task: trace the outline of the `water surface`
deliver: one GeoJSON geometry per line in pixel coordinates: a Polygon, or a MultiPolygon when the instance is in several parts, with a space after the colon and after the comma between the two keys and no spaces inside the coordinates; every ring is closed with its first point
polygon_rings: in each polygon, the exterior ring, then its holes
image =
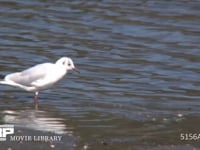
{"type": "MultiPolygon", "coordinates": [[[[39,111],[33,111],[33,94],[14,88],[6,86],[1,86],[0,101],[0,107],[2,124],[11,123],[25,130],[27,125],[19,122],[30,120],[35,121],[38,116],[44,119],[41,125],[51,124],[54,120],[58,131],[62,131],[70,147],[61,143],[63,147],[71,149],[123,149],[192,149],[200,146],[198,141],[180,141],[180,133],[200,133],[199,125],[200,121],[199,117],[200,113],[199,93],[200,78],[199,74],[200,60],[200,1],[181,0],[169,1],[165,0],[161,1],[154,0],[114,1],[108,0],[104,1],[76,1],[68,2],[63,0],[59,1],[21,1],[0,1],[0,73],[5,74],[22,70],[39,63],[48,62],[54,62],[59,58],[63,56],[71,57],[81,73],[70,72],[66,77],[53,88],[39,94],[39,111]],[[5,120],[5,112],[12,112],[15,117],[9,114],[13,119],[5,120]]],[[[41,126],[34,128],[35,124],[31,122],[27,133],[44,132],[41,126]]],[[[26,149],[22,145],[19,149],[26,149]]],[[[51,132],[51,130],[46,130],[45,133],[51,132]]]]}

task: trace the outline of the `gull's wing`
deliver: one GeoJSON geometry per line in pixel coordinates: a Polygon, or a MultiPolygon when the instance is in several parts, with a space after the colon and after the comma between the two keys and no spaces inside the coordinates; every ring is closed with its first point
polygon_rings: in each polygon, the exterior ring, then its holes
{"type": "Polygon", "coordinates": [[[50,68],[54,68],[54,65],[56,64],[48,63],[43,63],[45,64],[40,64],[32,67],[21,72],[14,73],[10,74],[5,77],[5,80],[9,80],[21,85],[29,87],[32,86],[33,83],[43,79],[47,74],[50,68]]]}

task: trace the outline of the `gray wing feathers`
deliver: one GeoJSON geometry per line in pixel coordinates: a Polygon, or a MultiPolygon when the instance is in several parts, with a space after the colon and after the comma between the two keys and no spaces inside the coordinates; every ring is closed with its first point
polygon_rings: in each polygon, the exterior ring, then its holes
{"type": "Polygon", "coordinates": [[[31,86],[33,82],[34,82],[45,77],[47,71],[51,65],[54,65],[50,63],[43,63],[45,64],[40,64],[28,69],[21,72],[14,73],[10,74],[5,77],[5,80],[11,80],[16,83],[26,86],[31,86]]]}

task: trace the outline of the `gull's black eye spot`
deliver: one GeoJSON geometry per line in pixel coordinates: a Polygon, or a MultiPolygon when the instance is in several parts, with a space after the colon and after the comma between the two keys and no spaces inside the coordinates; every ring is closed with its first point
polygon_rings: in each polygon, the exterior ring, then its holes
{"type": "Polygon", "coordinates": [[[64,60],[62,64],[65,65],[65,61],[64,60]]]}
{"type": "Polygon", "coordinates": [[[68,63],[68,66],[71,66],[71,63],[68,63]]]}

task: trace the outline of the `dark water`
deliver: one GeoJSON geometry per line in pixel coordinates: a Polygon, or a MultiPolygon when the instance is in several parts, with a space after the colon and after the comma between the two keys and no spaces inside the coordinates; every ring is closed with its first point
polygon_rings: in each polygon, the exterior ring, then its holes
{"type": "MultiPolygon", "coordinates": [[[[200,134],[200,93],[199,89],[200,83],[200,1],[180,0],[168,1],[149,0],[115,1],[110,0],[100,1],[39,1],[27,1],[23,0],[15,1],[0,1],[0,73],[5,74],[22,70],[36,64],[49,61],[54,62],[62,56],[68,56],[72,58],[76,66],[81,70],[80,74],[70,72],[67,77],[50,90],[44,91],[39,95],[39,111],[33,110],[33,94],[14,88],[6,86],[1,86],[0,101],[1,124],[9,123],[14,125],[27,134],[48,134],[52,132],[63,135],[64,140],[56,145],[53,149],[116,150],[149,149],[153,150],[166,149],[192,149],[200,147],[199,140],[181,140],[181,134],[191,133],[200,134]]],[[[4,147],[14,147],[21,150],[37,146],[37,143],[28,143],[22,144],[12,143],[4,143],[4,147]]],[[[38,146],[37,149],[51,149],[48,144],[42,148],[38,146]]]]}

